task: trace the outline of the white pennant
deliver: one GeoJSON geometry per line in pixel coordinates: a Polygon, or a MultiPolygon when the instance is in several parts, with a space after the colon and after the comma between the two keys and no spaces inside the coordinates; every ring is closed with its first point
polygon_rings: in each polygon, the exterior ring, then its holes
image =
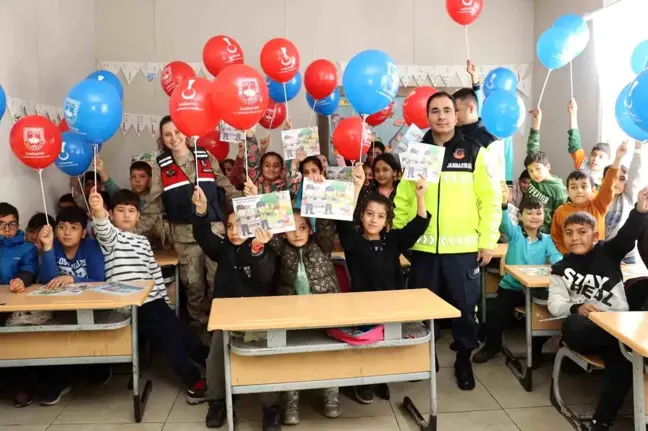
{"type": "Polygon", "coordinates": [[[427,79],[427,75],[425,71],[421,68],[420,68],[415,72],[414,77],[414,79],[419,87],[426,84],[427,79]]]}
{"type": "Polygon", "coordinates": [[[65,117],[64,113],[64,109],[62,107],[58,107],[57,109],[57,113],[58,115],[59,121],[62,121],[65,117]]]}
{"type": "Polygon", "coordinates": [[[154,139],[157,139],[159,136],[159,124],[162,118],[161,116],[156,116],[154,115],[149,117],[151,134],[154,139]]]}
{"type": "Polygon", "coordinates": [[[60,122],[60,118],[58,116],[58,111],[57,107],[51,106],[47,106],[47,115],[49,119],[53,122],[57,124],[60,122]]]}
{"type": "Polygon", "coordinates": [[[141,70],[148,82],[152,82],[154,80],[161,69],[161,67],[159,63],[144,63],[141,68],[141,70]]]}
{"type": "Polygon", "coordinates": [[[126,113],[124,113],[122,119],[121,126],[121,130],[124,136],[125,135],[126,135],[132,125],[131,119],[132,114],[126,113]]]}
{"type": "Polygon", "coordinates": [[[145,123],[145,116],[142,114],[138,114],[136,115],[135,116],[135,121],[134,128],[137,135],[139,137],[149,124],[145,123]]]}
{"type": "Polygon", "coordinates": [[[444,67],[441,71],[440,76],[443,81],[445,85],[445,87],[449,87],[452,79],[452,72],[448,66],[444,66],[444,67]]]}
{"type": "Polygon", "coordinates": [[[422,66],[422,69],[426,74],[432,85],[432,86],[436,87],[438,82],[438,77],[437,70],[436,66],[422,66]]]}
{"type": "Polygon", "coordinates": [[[31,101],[25,101],[24,104],[24,108],[26,115],[35,115],[36,113],[35,103],[31,101]]]}
{"type": "Polygon", "coordinates": [[[36,113],[39,115],[47,117],[48,115],[48,110],[46,105],[40,104],[36,104],[35,107],[36,113]]]}
{"type": "Polygon", "coordinates": [[[14,122],[18,121],[22,117],[25,115],[24,104],[25,106],[25,101],[19,98],[7,97],[7,107],[12,117],[14,122]]]}
{"type": "Polygon", "coordinates": [[[410,70],[410,66],[404,65],[399,65],[398,67],[399,71],[399,75],[402,85],[402,86],[407,87],[411,85],[412,73],[410,70]]]}
{"type": "Polygon", "coordinates": [[[141,63],[129,62],[121,63],[120,68],[126,80],[129,84],[133,81],[139,71],[141,67],[141,63]]]}

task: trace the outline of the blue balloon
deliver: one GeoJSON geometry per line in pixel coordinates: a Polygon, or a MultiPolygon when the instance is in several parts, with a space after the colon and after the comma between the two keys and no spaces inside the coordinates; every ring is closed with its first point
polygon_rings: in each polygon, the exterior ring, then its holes
{"type": "Polygon", "coordinates": [[[323,116],[327,116],[331,115],[336,112],[339,106],[340,100],[340,93],[338,88],[334,89],[333,93],[325,98],[317,100],[314,99],[310,94],[306,93],[306,99],[309,106],[318,114],[323,116]]]}
{"type": "Polygon", "coordinates": [[[498,67],[498,68],[491,70],[486,76],[483,84],[484,94],[487,98],[493,91],[516,91],[518,82],[515,73],[509,69],[502,67],[498,67]]]}
{"type": "Polygon", "coordinates": [[[578,56],[579,54],[583,52],[589,42],[590,37],[590,33],[588,24],[580,15],[568,14],[560,17],[554,22],[553,27],[565,29],[569,33],[568,44],[568,49],[572,52],[574,57],[578,56]]]}
{"type": "Polygon", "coordinates": [[[112,137],[121,125],[123,111],[121,99],[115,90],[109,83],[96,80],[84,80],[77,84],[70,90],[64,103],[64,115],[70,129],[76,133],[83,135],[86,141],[95,144],[102,143],[112,137]]]}
{"type": "Polygon", "coordinates": [[[5,112],[6,108],[6,95],[1,85],[0,86],[0,120],[1,120],[5,112]]]}
{"type": "Polygon", "coordinates": [[[646,67],[648,62],[648,40],[641,42],[634,48],[631,58],[631,66],[634,73],[637,74],[641,73],[646,67]]]}
{"type": "MultiPolygon", "coordinates": [[[[628,112],[635,125],[639,127],[642,131],[648,132],[648,69],[646,69],[636,77],[634,81],[630,85],[628,89],[628,93],[624,100],[628,112]]],[[[646,140],[646,138],[634,138],[641,140],[646,140]]]]}
{"type": "Polygon", "coordinates": [[[346,66],[343,77],[343,86],[346,97],[356,112],[362,115],[370,115],[381,110],[391,103],[396,96],[399,88],[399,75],[398,68],[392,59],[386,53],[376,50],[367,50],[355,55],[346,66]]]}
{"type": "Polygon", "coordinates": [[[93,150],[92,145],[85,140],[81,135],[69,131],[62,133],[62,144],[61,151],[58,158],[56,159],[55,164],[61,171],[70,176],[80,176],[89,168],[93,158],[93,150]]]}
{"type": "Polygon", "coordinates": [[[266,76],[266,81],[268,88],[270,98],[277,103],[284,103],[293,99],[296,97],[300,90],[302,85],[302,79],[301,75],[299,72],[289,81],[285,83],[285,94],[284,91],[284,84],[275,81],[266,76]]]}
{"type": "Polygon", "coordinates": [[[119,79],[116,75],[109,71],[105,70],[100,70],[92,73],[85,78],[88,79],[92,79],[100,81],[106,82],[113,86],[117,92],[121,100],[123,100],[123,87],[119,79]]]}
{"type": "Polygon", "coordinates": [[[569,63],[574,58],[575,54],[569,48],[569,32],[563,28],[553,27],[546,30],[539,38],[536,47],[537,55],[541,63],[548,69],[557,69],[569,63]]]}
{"type": "Polygon", "coordinates": [[[510,137],[522,126],[526,109],[523,101],[516,92],[498,91],[493,91],[488,98],[485,99],[481,112],[482,120],[488,131],[500,139],[510,137]]]}
{"type": "Polygon", "coordinates": [[[648,140],[648,132],[643,130],[634,122],[626,105],[626,101],[628,97],[630,88],[632,84],[628,84],[622,89],[617,98],[615,105],[615,115],[618,124],[625,134],[634,139],[639,140],[648,140]]]}

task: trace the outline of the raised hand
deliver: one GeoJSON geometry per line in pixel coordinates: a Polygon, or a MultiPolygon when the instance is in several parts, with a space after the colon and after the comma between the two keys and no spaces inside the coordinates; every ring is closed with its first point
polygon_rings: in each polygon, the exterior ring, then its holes
{"type": "Polygon", "coordinates": [[[261,153],[264,154],[268,149],[270,145],[270,136],[266,136],[260,140],[260,145],[261,153]]]}
{"type": "Polygon", "coordinates": [[[469,59],[467,61],[467,66],[466,70],[471,77],[473,85],[479,82],[479,73],[478,73],[476,65],[469,59]]]}
{"type": "Polygon", "coordinates": [[[507,184],[503,181],[502,181],[500,185],[501,185],[502,199],[502,203],[505,204],[509,202],[510,190],[507,184]]]}
{"type": "Polygon", "coordinates": [[[324,182],[325,181],[325,177],[323,175],[319,174],[313,174],[308,178],[311,180],[316,183],[320,184],[324,182]]]}
{"type": "Polygon", "coordinates": [[[532,128],[535,130],[539,130],[541,125],[542,119],[542,110],[538,107],[528,112],[531,114],[533,120],[532,124],[532,128]]]}
{"type": "Polygon", "coordinates": [[[248,176],[244,184],[244,191],[243,189],[244,196],[255,196],[259,194],[258,192],[258,188],[252,181],[248,176]]]}
{"type": "Polygon", "coordinates": [[[285,130],[291,130],[292,128],[292,122],[288,117],[284,123],[283,128],[285,130]]]}
{"type": "Polygon", "coordinates": [[[192,198],[192,202],[195,207],[196,214],[201,215],[205,215],[207,212],[207,199],[204,193],[200,187],[196,186],[193,193],[192,198]]]}
{"type": "Polygon", "coordinates": [[[615,155],[617,160],[619,161],[623,159],[624,158],[628,151],[628,143],[627,141],[623,141],[618,147],[615,155]]]}
{"type": "Polygon", "coordinates": [[[299,163],[301,163],[308,157],[306,152],[301,148],[298,148],[296,152],[296,161],[299,163]]]}
{"type": "Polygon", "coordinates": [[[98,217],[98,218],[106,216],[105,215],[104,202],[102,197],[97,191],[95,186],[92,190],[88,198],[88,203],[90,207],[93,217],[98,217]]]}
{"type": "Polygon", "coordinates": [[[265,229],[260,228],[258,229],[257,229],[255,238],[252,241],[252,245],[261,246],[267,244],[272,238],[273,234],[269,231],[265,229]]]}
{"type": "Polygon", "coordinates": [[[641,213],[645,213],[648,212],[648,187],[646,187],[639,192],[636,206],[636,210],[641,213]]]}
{"type": "Polygon", "coordinates": [[[352,171],[352,175],[354,186],[354,187],[358,188],[359,186],[360,188],[364,185],[365,179],[365,174],[364,170],[363,165],[362,163],[356,163],[352,171]]]}
{"type": "Polygon", "coordinates": [[[39,241],[44,251],[50,251],[53,247],[54,236],[52,227],[49,225],[44,225],[40,230],[38,235],[39,241]]]}
{"type": "Polygon", "coordinates": [[[420,178],[417,181],[415,185],[415,189],[417,197],[423,197],[429,185],[426,179],[423,175],[419,175],[420,178]]]}

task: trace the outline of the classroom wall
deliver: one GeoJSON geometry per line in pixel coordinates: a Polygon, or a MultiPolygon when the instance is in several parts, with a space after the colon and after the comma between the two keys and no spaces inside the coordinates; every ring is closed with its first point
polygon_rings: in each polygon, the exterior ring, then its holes
{"type": "MultiPolygon", "coordinates": [[[[467,58],[463,29],[448,18],[443,0],[332,0],[322,1],[286,0],[248,0],[237,2],[222,0],[95,0],[96,60],[115,61],[148,61],[162,62],[174,60],[200,62],[203,45],[208,38],[217,34],[229,34],[242,45],[248,64],[259,68],[259,53],[264,43],[272,37],[289,37],[301,52],[302,73],[311,61],[321,57],[344,62],[361,50],[372,48],[387,51],[398,64],[463,64],[467,58]]],[[[534,61],[534,5],[532,0],[489,0],[478,21],[470,27],[470,49],[474,61],[483,64],[507,64],[528,63],[534,61]]],[[[125,136],[119,134],[104,146],[101,154],[116,179],[123,184],[127,183],[130,155],[152,150],[156,147],[148,133],[137,136],[132,131],[125,136]]],[[[161,90],[158,80],[149,83],[140,73],[131,84],[125,84],[124,111],[163,115],[167,112],[168,98],[161,90]]],[[[295,126],[306,125],[310,119],[303,93],[288,105],[295,126]]],[[[526,138],[520,133],[516,137],[517,147],[522,148],[526,138]]],[[[522,166],[523,150],[516,152],[516,166],[522,166]]],[[[273,135],[273,149],[280,148],[278,135],[273,135]]]]}
{"type": "MultiPolygon", "coordinates": [[[[545,93],[541,105],[543,112],[543,121],[541,133],[541,147],[548,155],[552,168],[552,172],[564,179],[573,169],[573,163],[567,152],[567,129],[568,125],[567,104],[571,96],[569,66],[551,72],[545,93]]],[[[583,147],[587,153],[599,140],[599,89],[598,76],[594,52],[594,41],[590,40],[588,47],[573,63],[573,74],[574,96],[578,104],[578,117],[583,147]]],[[[534,9],[535,41],[560,16],[568,13],[582,15],[603,7],[604,0],[536,0],[534,9]]],[[[534,106],[536,106],[547,71],[538,60],[534,62],[534,106]]]]}
{"type": "MultiPolygon", "coordinates": [[[[12,1],[0,1],[0,35],[2,58],[0,62],[0,82],[8,96],[15,97],[50,105],[62,105],[67,91],[72,85],[83,78],[93,69],[95,61],[94,30],[94,3],[86,0],[28,0],[12,1]]],[[[8,109],[0,123],[0,141],[5,149],[0,160],[0,182],[2,190],[0,200],[10,202],[19,209],[23,228],[32,214],[43,209],[38,174],[17,161],[9,147],[9,135],[13,122],[8,109]]],[[[48,199],[48,209],[51,215],[55,213],[54,206],[60,195],[68,191],[69,179],[53,166],[44,171],[44,177],[48,199]]]]}

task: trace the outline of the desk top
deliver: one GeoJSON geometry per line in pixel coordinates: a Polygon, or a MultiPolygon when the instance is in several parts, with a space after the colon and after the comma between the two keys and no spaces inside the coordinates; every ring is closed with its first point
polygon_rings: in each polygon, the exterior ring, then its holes
{"type": "MultiPolygon", "coordinates": [[[[411,266],[411,263],[402,255],[401,254],[399,258],[400,260],[400,264],[402,268],[406,268],[411,266]]],[[[331,257],[334,258],[345,259],[345,255],[343,251],[335,251],[331,253],[331,257]]]]}
{"type": "Polygon", "coordinates": [[[594,312],[589,314],[589,317],[592,321],[643,357],[648,357],[648,312],[632,311],[626,312],[594,312]]]}
{"type": "MultiPolygon", "coordinates": [[[[505,271],[527,288],[544,288],[549,287],[551,275],[541,276],[536,276],[530,275],[524,272],[525,268],[550,268],[550,265],[505,265],[505,271]]],[[[625,281],[626,280],[637,277],[648,276],[648,272],[643,265],[637,264],[632,264],[630,265],[621,265],[622,273],[625,281]]]]}
{"type": "Polygon", "coordinates": [[[501,258],[505,256],[507,252],[508,246],[508,244],[504,243],[498,243],[496,246],[495,250],[493,252],[492,258],[501,258]]]}
{"type": "MultiPolygon", "coordinates": [[[[115,309],[135,305],[139,306],[143,304],[154,285],[154,281],[135,281],[124,283],[146,288],[141,292],[123,296],[96,292],[89,289],[78,295],[70,296],[31,296],[27,294],[42,286],[38,285],[31,286],[21,293],[12,293],[7,285],[0,286],[0,312],[31,311],[54,311],[77,310],[108,309],[115,309]]],[[[98,285],[105,283],[90,283],[98,285]]]]}
{"type": "Polygon", "coordinates": [[[282,329],[300,329],[338,327],[384,323],[418,321],[433,319],[455,318],[460,316],[461,312],[427,289],[410,289],[402,290],[369,292],[263,297],[213,299],[208,327],[209,330],[229,330],[248,331],[282,329]]]}
{"type": "Polygon", "coordinates": [[[154,257],[156,261],[161,267],[168,266],[174,266],[179,264],[178,256],[174,249],[167,249],[165,250],[160,250],[154,251],[154,257]]]}

